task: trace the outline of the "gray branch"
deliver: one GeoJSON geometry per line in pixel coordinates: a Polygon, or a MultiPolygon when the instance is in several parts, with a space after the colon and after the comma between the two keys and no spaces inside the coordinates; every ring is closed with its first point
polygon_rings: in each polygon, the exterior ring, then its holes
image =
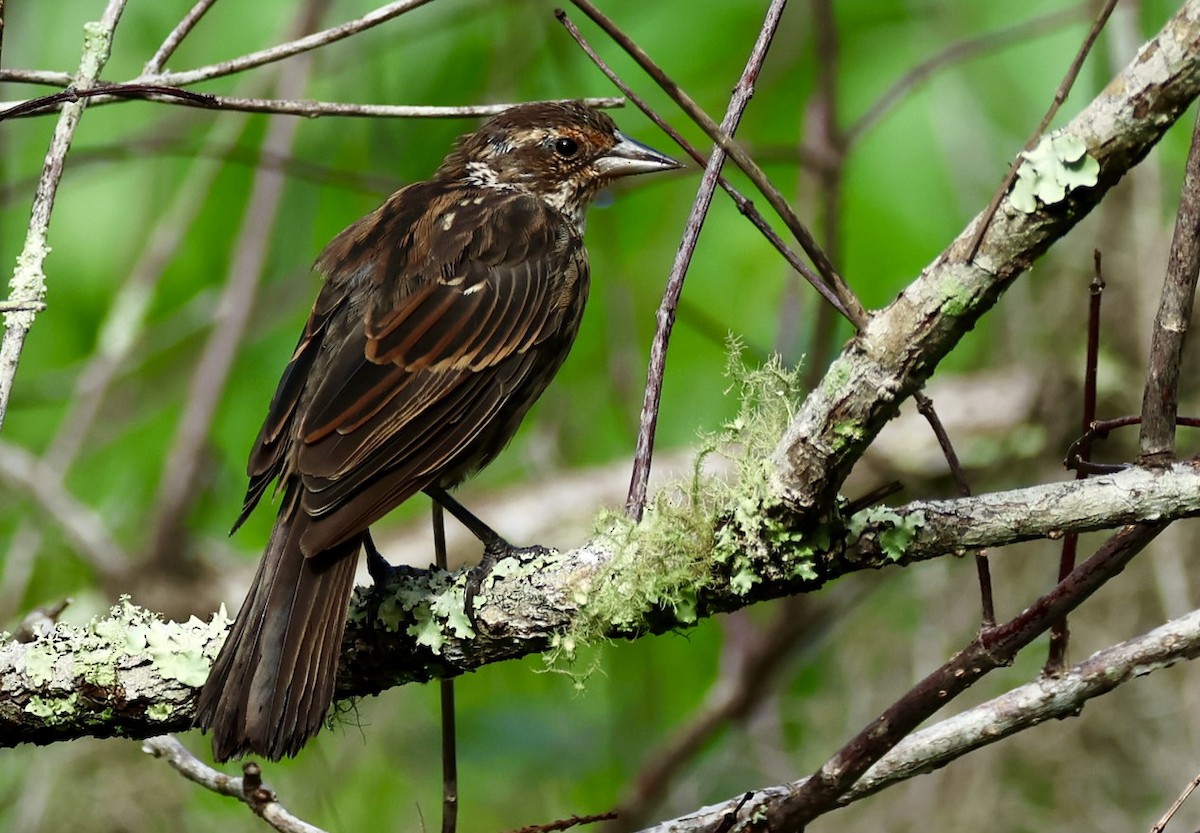
{"type": "MultiPolygon", "coordinates": [[[[481,633],[474,633],[463,613],[464,572],[414,571],[379,589],[359,588],[352,604],[339,681],[338,698],[372,694],[400,684],[452,676],[490,664],[560,647],[559,635],[600,614],[591,601],[609,591],[621,594],[629,575],[657,569],[662,554],[651,547],[597,540],[577,550],[562,553],[539,549],[499,562],[476,601],[481,633]]],[[[695,616],[742,608],[762,600],[816,589],[846,573],[955,554],[965,547],[993,547],[1066,532],[1118,527],[1140,518],[1167,520],[1200,515],[1200,470],[1188,463],[1161,470],[1132,469],[1112,475],[954,500],[917,502],[899,508],[868,510],[833,531],[828,549],[817,553],[801,543],[762,550],[740,562],[713,562],[710,550],[695,553],[708,571],[696,592],[695,616]],[[754,574],[748,585],[734,580],[735,573],[744,580],[748,569],[754,574]],[[805,570],[796,569],[801,552],[805,570]]],[[[80,628],[61,624],[29,643],[11,641],[0,647],[0,748],[24,742],[49,743],[87,735],[143,737],[189,728],[195,694],[224,636],[228,621],[223,610],[209,622],[166,623],[125,601],[108,616],[80,628]]],[[[694,621],[685,609],[664,605],[622,611],[607,621],[593,622],[594,630],[613,636],[632,636],[678,628],[694,621]]]]}

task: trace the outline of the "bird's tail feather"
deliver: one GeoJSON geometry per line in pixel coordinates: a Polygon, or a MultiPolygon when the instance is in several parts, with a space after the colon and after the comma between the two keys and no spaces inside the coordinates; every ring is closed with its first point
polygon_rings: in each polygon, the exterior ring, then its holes
{"type": "Polygon", "coordinates": [[[213,755],[219,762],[251,752],[272,760],[294,755],[321,727],[331,701],[361,538],[357,536],[315,556],[304,556],[299,541],[308,521],[294,495],[287,496],[249,591],[199,697],[195,725],[213,732],[213,755]]]}

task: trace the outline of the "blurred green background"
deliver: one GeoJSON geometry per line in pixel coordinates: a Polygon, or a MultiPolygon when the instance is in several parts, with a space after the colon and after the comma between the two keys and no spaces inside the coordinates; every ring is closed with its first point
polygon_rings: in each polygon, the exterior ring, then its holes
{"type": "MultiPolygon", "coordinates": [[[[318,286],[308,267],[330,237],[401,185],[428,176],[470,120],[303,119],[284,155],[261,155],[269,118],[132,101],[86,111],[62,182],[51,227],[47,306],[30,333],[0,444],[0,627],[11,628],[29,608],[72,597],[65,619],[82,622],[130,592],[136,602],[177,618],[238,604],[273,518],[262,508],[232,540],[224,536],[240,505],[245,456],[318,286]],[[198,361],[208,348],[257,169],[283,171],[285,192],[269,234],[248,329],[203,430],[190,501],[163,544],[159,506],[198,361]],[[107,528],[112,559],[86,550],[32,493],[31,480],[72,496],[107,528]],[[81,411],[103,355],[113,355],[110,381],[92,417],[81,411]]],[[[946,559],[907,570],[849,577],[817,597],[721,617],[685,633],[592,649],[598,665],[581,692],[537,659],[486,668],[460,682],[461,830],[500,830],[606,810],[625,799],[671,735],[720,695],[750,646],[782,617],[806,621],[748,710],[709,737],[639,809],[648,822],[812,771],[865,722],[974,635],[978,618],[972,564],[946,559]]],[[[1047,106],[1092,17],[1087,4],[1023,0],[1000,4],[925,0],[851,0],[835,3],[839,62],[818,61],[812,4],[792,0],[739,135],[834,253],[843,273],[869,307],[886,305],[982,207],[1047,106]],[[850,148],[840,178],[823,181],[810,162],[820,129],[814,95],[820,73],[836,73],[836,121],[847,131],[903,76],[948,49],[1039,19],[1007,41],[967,49],[900,97],[850,148]]],[[[1095,246],[1105,253],[1104,415],[1137,411],[1145,352],[1193,117],[1189,114],[1133,176],[1008,294],[939,370],[931,390],[969,465],[976,491],[1060,478],[1063,450],[1076,431],[1087,289],[1095,246]]],[[[699,178],[694,171],[639,183],[589,214],[593,296],[574,353],[507,453],[461,494],[511,539],[566,547],[583,539],[596,509],[623,503],[655,311],[699,178]]],[[[1081,719],[1040,728],[824,819],[812,829],[1128,830],[1148,828],[1197,768],[1196,670],[1182,667],[1127,687],[1089,706],[1081,719]]],[[[615,94],[540,1],[441,0],[317,53],[306,97],[364,103],[462,104],[615,94]]],[[[845,327],[820,335],[817,300],[723,196],[717,196],[691,269],[669,359],[657,447],[664,462],[683,468],[696,435],[736,413],[723,374],[729,332],[746,342],[748,362],[776,350],[792,363],[810,355],[814,374],[849,335],[845,327]]],[[[267,767],[266,776],[290,810],[325,829],[419,831],[439,824],[437,689],[411,686],[367,701],[293,761],[267,767]]],[[[0,829],[11,831],[254,830],[261,825],[243,807],[188,784],[130,742],[107,739],[0,753],[0,829]]],[[[766,3],[606,0],[600,5],[713,115],[720,116],[760,26],[766,3]]],[[[1194,528],[1180,526],[1079,613],[1073,659],[1191,609],[1197,584],[1186,566],[1194,528]]],[[[75,71],[84,22],[101,16],[102,0],[9,1],[0,67],[75,71]]],[[[307,3],[227,0],[216,5],[167,66],[187,70],[279,42],[307,3]]],[[[55,119],[51,115],[0,124],[0,256],[11,263],[21,248],[34,187],[55,119]]],[[[896,477],[908,487],[898,500],[955,493],[925,429],[905,417],[892,426],[846,488],[851,497],[896,477]]],[[[1103,87],[1175,8],[1168,2],[1122,3],[1056,123],[1061,124],[1103,87]]],[[[105,80],[132,79],[190,4],[132,0],[120,24],[105,80]]],[[[1029,544],[992,554],[1001,617],[1014,614],[1054,579],[1056,549],[1029,544]]],[[[413,500],[384,525],[385,552],[421,566],[430,560],[425,500],[413,500]]],[[[612,66],[700,148],[701,136],[594,25],[571,14],[612,66]]],[[[197,86],[197,90],[269,97],[288,62],[197,86]]],[[[964,697],[974,703],[1036,676],[1044,645],[964,697]]],[[[623,130],[665,151],[682,155],[633,107],[614,113],[623,130]]],[[[321,27],[366,14],[371,2],[328,2],[321,27]]],[[[16,101],[48,90],[4,82],[0,99],[16,101]]],[[[203,757],[208,745],[195,733],[184,740],[203,757]]],[[[1200,805],[1175,822],[1200,826],[1200,805]]],[[[1119,443],[1104,450],[1116,460],[1131,456],[1119,443]]]]}

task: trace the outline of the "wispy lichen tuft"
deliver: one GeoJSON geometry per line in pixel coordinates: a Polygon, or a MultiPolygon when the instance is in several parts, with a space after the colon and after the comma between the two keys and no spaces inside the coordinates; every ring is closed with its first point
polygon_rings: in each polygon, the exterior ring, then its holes
{"type": "Polygon", "coordinates": [[[781,551],[793,575],[811,574],[811,563],[801,535],[779,520],[781,507],[772,487],[772,455],[778,440],[794,416],[802,395],[799,368],[786,368],[777,357],[754,369],[743,366],[741,344],[731,339],[727,374],[731,381],[727,392],[738,396],[739,413],[716,432],[703,434],[690,478],[658,490],[648,502],[642,522],[635,524],[619,512],[604,513],[596,523],[596,540],[614,552],[607,573],[589,590],[581,615],[559,645],[585,645],[610,632],[644,628],[650,611],[669,612],[680,626],[696,622],[698,591],[713,582],[718,572],[731,577],[738,592],[749,592],[762,578],[763,559],[778,558],[781,551]],[[733,473],[730,477],[706,475],[706,464],[717,457],[727,460],[733,473]]]}

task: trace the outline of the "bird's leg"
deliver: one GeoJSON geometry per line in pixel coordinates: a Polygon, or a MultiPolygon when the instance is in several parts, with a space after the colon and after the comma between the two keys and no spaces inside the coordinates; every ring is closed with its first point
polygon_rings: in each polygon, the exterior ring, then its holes
{"type": "Polygon", "coordinates": [[[464,606],[466,614],[475,629],[478,630],[474,613],[474,600],[487,576],[497,561],[514,551],[514,547],[440,487],[432,486],[425,488],[425,493],[463,524],[484,546],[483,558],[478,565],[471,569],[467,577],[464,596],[464,606]]]}
{"type": "Polygon", "coordinates": [[[452,515],[470,531],[485,546],[485,559],[487,553],[495,550],[501,553],[514,548],[490,527],[468,510],[442,488],[434,486],[430,486],[424,489],[425,493],[452,515]]]}
{"type": "Polygon", "coordinates": [[[377,587],[381,587],[394,577],[413,574],[421,571],[406,565],[392,566],[380,552],[372,538],[369,529],[363,535],[363,546],[366,554],[368,573],[377,587]]]}

